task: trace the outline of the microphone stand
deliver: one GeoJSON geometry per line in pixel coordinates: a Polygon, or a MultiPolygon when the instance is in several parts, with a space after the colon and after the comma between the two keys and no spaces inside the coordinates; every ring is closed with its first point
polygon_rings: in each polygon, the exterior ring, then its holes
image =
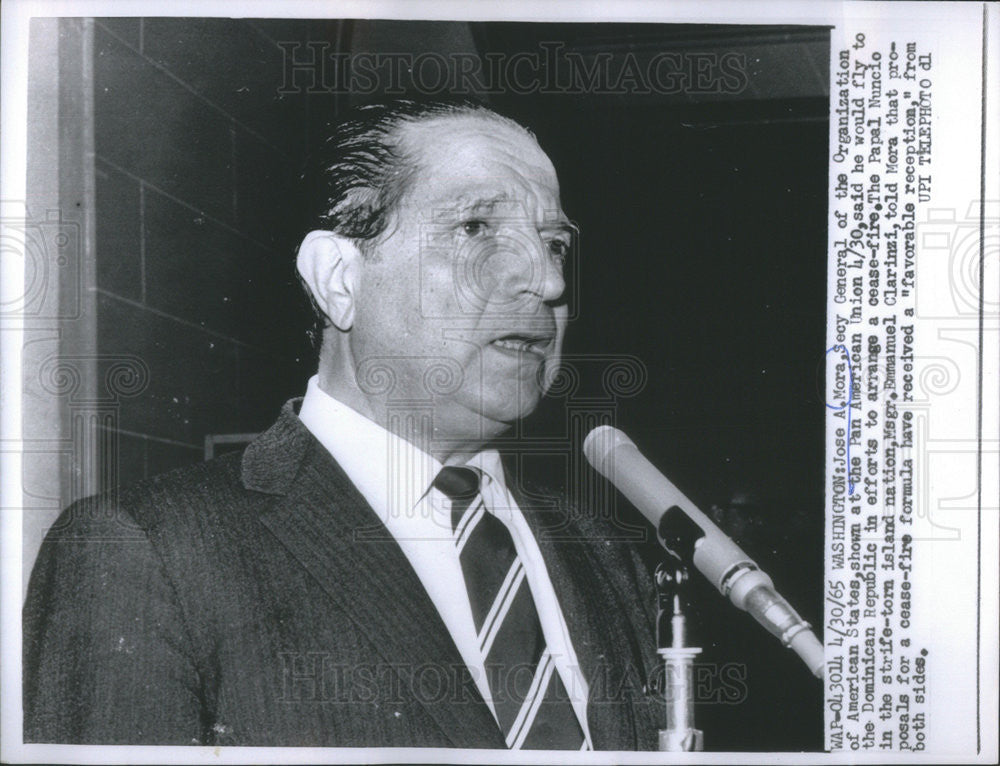
{"type": "Polygon", "coordinates": [[[670,752],[703,751],[703,732],[695,728],[693,662],[702,649],[687,646],[686,618],[683,610],[689,574],[683,563],[671,555],[658,565],[655,574],[658,608],[656,629],[658,652],[664,663],[665,679],[663,691],[666,703],[666,728],[659,730],[659,750],[670,752]]]}

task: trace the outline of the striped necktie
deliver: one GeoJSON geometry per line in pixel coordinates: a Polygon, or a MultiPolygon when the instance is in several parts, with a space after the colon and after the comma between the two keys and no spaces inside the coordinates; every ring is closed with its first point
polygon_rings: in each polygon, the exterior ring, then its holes
{"type": "Polygon", "coordinates": [[[510,533],[502,522],[486,510],[479,488],[481,475],[474,469],[448,466],[442,469],[433,485],[451,500],[452,525],[487,677],[499,724],[510,749],[552,749],[573,750],[590,749],[545,641],[522,561],[517,554],[510,533]]]}

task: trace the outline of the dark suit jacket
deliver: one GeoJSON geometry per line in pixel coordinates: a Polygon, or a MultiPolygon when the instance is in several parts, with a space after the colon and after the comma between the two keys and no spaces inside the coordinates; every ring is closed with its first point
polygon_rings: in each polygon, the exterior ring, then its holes
{"type": "MultiPolygon", "coordinates": [[[[114,495],[88,499],[68,507],[46,537],[32,575],[24,615],[24,739],[28,742],[504,748],[504,740],[437,612],[404,555],[341,469],[297,418],[289,402],[277,423],[243,452],[151,479],[114,495]]],[[[553,540],[543,529],[559,512],[526,498],[522,506],[537,535],[590,689],[588,717],[596,749],[654,749],[661,720],[657,700],[643,689],[656,665],[649,578],[627,545],[607,541],[607,531],[595,519],[577,518],[553,540]]]]}

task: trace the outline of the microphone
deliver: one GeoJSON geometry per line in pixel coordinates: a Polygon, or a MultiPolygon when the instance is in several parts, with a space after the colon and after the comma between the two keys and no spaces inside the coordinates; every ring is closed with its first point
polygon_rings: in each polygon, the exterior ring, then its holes
{"type": "Polygon", "coordinates": [[[719,528],[641,454],[634,443],[619,429],[609,426],[601,426],[592,430],[584,440],[583,450],[588,462],[602,475],[614,484],[656,529],[663,545],[681,560],[690,562],[725,596],[737,607],[749,613],[764,627],[802,658],[813,674],[822,679],[824,671],[824,648],[809,626],[775,590],[772,580],[719,528]]]}

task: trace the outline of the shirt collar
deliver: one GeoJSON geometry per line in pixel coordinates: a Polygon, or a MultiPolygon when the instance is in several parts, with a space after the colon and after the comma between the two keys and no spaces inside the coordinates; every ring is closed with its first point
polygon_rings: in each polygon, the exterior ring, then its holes
{"type": "Polygon", "coordinates": [[[489,494],[505,487],[503,467],[499,453],[494,449],[480,451],[466,462],[466,466],[477,469],[481,475],[481,489],[485,494],[489,494]]]}
{"type": "MultiPolygon", "coordinates": [[[[313,376],[309,381],[298,417],[337,462],[393,534],[420,535],[430,533],[439,534],[443,528],[450,535],[451,526],[449,506],[438,492],[430,492],[434,479],[443,466],[438,460],[411,442],[391,432],[323,391],[318,384],[318,376],[313,376]],[[419,502],[430,493],[431,502],[418,509],[419,502]]],[[[482,472],[483,491],[493,493],[504,486],[502,462],[496,449],[488,449],[475,454],[466,464],[482,472]]]]}

